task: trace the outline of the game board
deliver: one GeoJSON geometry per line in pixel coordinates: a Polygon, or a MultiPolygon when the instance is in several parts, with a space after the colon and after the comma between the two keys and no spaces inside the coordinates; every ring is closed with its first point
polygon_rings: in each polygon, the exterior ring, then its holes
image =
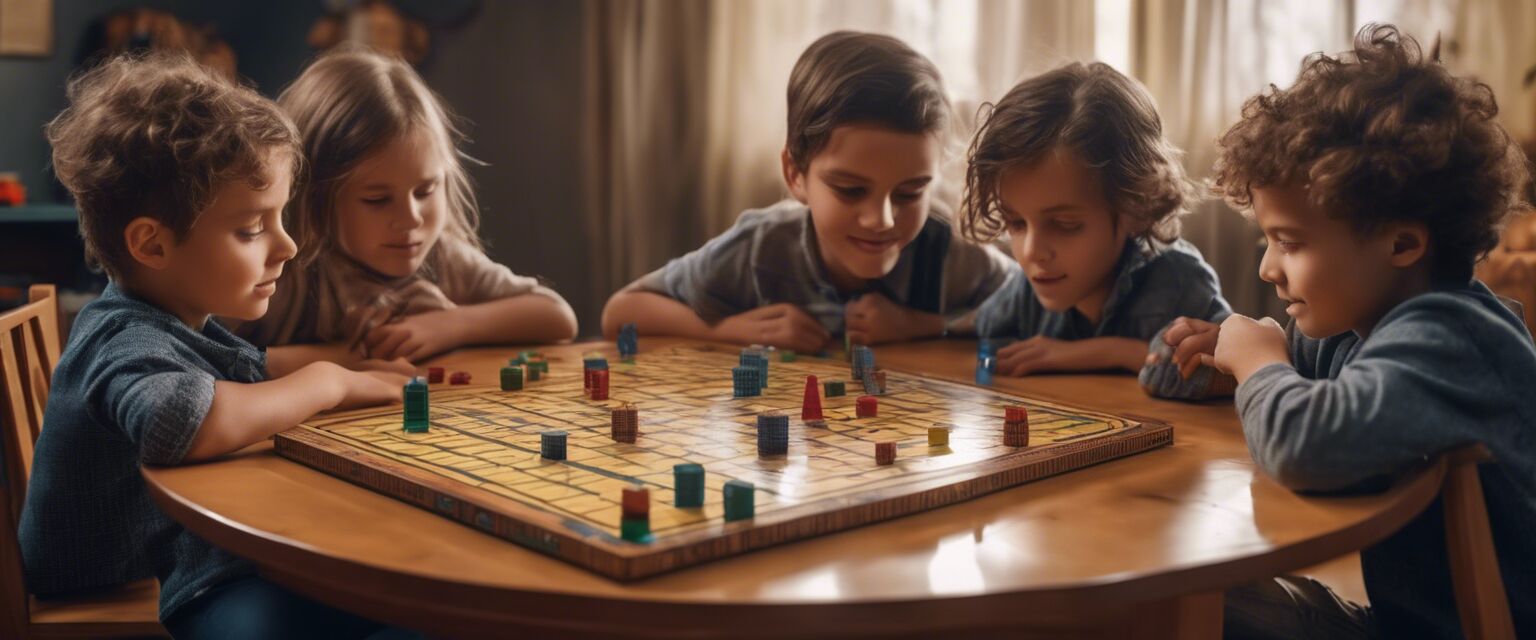
{"type": "Polygon", "coordinates": [[[733,398],[730,373],[738,354],[724,347],[676,346],[638,354],[633,365],[613,362],[609,400],[593,401],[582,395],[582,360],[550,358],[550,377],[515,392],[494,387],[431,385],[429,432],[405,433],[400,406],[324,415],[276,437],[276,450],[283,456],[618,580],[636,579],[772,545],[815,536],[947,505],[1014,485],[1171,444],[1170,426],[1011,395],[1000,391],[892,371],[876,418],[855,418],[853,385],[848,396],[823,398],[826,427],[807,426],[798,419],[807,374],[827,380],[847,380],[849,365],[834,359],[807,358],[770,364],[768,386],[759,397],[733,398]],[[619,538],[621,492],[637,483],[650,489],[653,543],[634,543],[619,538]],[[791,442],[787,456],[759,458],[755,444],[755,416],[773,409],[791,415],[791,442]],[[673,464],[702,463],[707,475],[704,507],[684,509],[672,506],[673,464]],[[755,483],[755,518],[730,522],[722,520],[721,486],[731,478],[755,483]],[[1016,403],[1029,406],[1031,447],[1003,446],[1004,405],[1016,403]],[[635,444],[616,443],[610,436],[610,409],[627,401],[640,409],[640,436],[635,444]],[[540,458],[540,433],[551,428],[569,433],[569,458],[555,461],[540,458]],[[898,442],[896,463],[878,467],[874,442],[898,442]],[[951,427],[948,446],[929,447],[928,428],[937,425],[951,427]]]}

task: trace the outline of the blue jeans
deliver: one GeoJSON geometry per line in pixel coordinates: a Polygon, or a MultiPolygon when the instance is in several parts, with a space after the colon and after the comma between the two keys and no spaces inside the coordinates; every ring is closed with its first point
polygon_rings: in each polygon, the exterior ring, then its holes
{"type": "Polygon", "coordinates": [[[383,624],[316,602],[256,576],[249,576],[218,585],[184,605],[163,623],[175,639],[219,638],[229,640],[379,638],[417,637],[413,633],[386,628],[383,624]]]}

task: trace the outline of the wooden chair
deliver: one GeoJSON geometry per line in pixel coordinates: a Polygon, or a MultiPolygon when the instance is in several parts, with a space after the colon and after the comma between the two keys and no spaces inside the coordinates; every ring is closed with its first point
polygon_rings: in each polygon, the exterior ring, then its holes
{"type": "Polygon", "coordinates": [[[1516,637],[1506,592],[1503,585],[1478,472],[1478,465],[1493,458],[1483,445],[1474,445],[1450,452],[1446,456],[1447,470],[1442,489],[1442,501],[1446,528],[1447,548],[1456,603],[1464,635],[1470,640],[1492,640],[1516,637]]]}
{"type": "Polygon", "coordinates": [[[0,530],[0,638],[169,637],[158,621],[159,586],[153,578],[79,598],[39,602],[27,592],[17,534],[20,513],[33,463],[33,449],[41,428],[52,375],[61,351],[57,299],[52,285],[40,285],[30,288],[28,304],[0,316],[0,450],[5,482],[0,489],[0,512],[5,518],[0,530]]]}

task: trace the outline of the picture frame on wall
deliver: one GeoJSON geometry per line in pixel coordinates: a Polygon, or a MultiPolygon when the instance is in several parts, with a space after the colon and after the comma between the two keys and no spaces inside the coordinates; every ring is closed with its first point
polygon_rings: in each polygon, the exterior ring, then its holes
{"type": "Polygon", "coordinates": [[[52,55],[54,47],[53,25],[54,0],[0,0],[0,56],[17,56],[40,57],[52,55]]]}

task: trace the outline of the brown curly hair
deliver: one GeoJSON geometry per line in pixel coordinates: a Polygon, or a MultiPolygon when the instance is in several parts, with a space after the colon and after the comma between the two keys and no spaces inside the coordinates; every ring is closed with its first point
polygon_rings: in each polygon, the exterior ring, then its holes
{"type": "Polygon", "coordinates": [[[1154,101],[1143,86],[1103,63],[1071,63],[1018,84],[994,105],[983,105],[982,122],[969,149],[965,193],[960,216],[962,232],[974,240],[990,240],[1001,234],[1007,223],[1000,209],[999,182],[1004,171],[1034,164],[1059,148],[1074,151],[1096,174],[1112,212],[1125,217],[1145,234],[1166,242],[1179,237],[1179,218],[1197,194],[1181,163],[1182,153],[1165,138],[1154,101]]]}
{"type": "Polygon", "coordinates": [[[66,93],[68,106],[44,128],[52,149],[52,170],[75,199],[88,262],[103,269],[112,279],[122,279],[131,263],[122,233],[131,220],[146,215],[169,226],[180,241],[226,182],[241,179],[262,190],[262,170],[274,150],[290,154],[295,175],[302,169],[298,133],[276,104],[247,87],[236,85],[181,53],[115,56],[70,79],[66,93]]]}
{"type": "Polygon", "coordinates": [[[1512,139],[1495,120],[1498,109],[1490,86],[1471,79],[1452,76],[1433,56],[1425,57],[1415,39],[1402,35],[1395,26],[1369,24],[1357,33],[1353,50],[1334,58],[1320,53],[1306,57],[1296,83],[1284,91],[1275,86],[1245,102],[1241,120],[1222,135],[1212,189],[1240,208],[1252,209],[1252,189],[1305,184],[1310,202],[1334,217],[1347,219],[1357,234],[1368,234],[1387,221],[1423,222],[1429,230],[1431,270],[1438,276],[1470,279],[1473,265],[1497,244],[1501,226],[1510,213],[1523,208],[1520,191],[1529,176],[1527,162],[1512,139]]]}

